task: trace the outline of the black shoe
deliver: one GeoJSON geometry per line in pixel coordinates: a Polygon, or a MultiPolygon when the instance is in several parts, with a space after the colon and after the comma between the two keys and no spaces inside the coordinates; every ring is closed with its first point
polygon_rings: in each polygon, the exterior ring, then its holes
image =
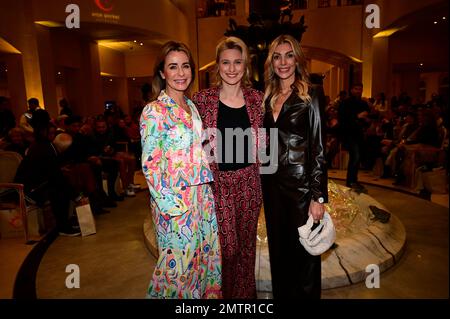
{"type": "Polygon", "coordinates": [[[123,201],[124,199],[124,197],[122,196],[120,196],[116,194],[111,194],[113,195],[109,195],[109,198],[113,200],[114,201],[123,201]]]}
{"type": "Polygon", "coordinates": [[[80,230],[79,221],[78,223],[78,218],[75,216],[73,217],[69,220],[70,227],[74,229],[79,231],[80,230]]]}
{"type": "Polygon", "coordinates": [[[103,199],[101,203],[101,206],[107,208],[113,208],[117,207],[117,203],[111,198],[109,197],[107,197],[103,199]]]}
{"type": "Polygon", "coordinates": [[[71,227],[67,227],[63,229],[62,228],[59,232],[59,235],[63,236],[74,237],[81,235],[81,234],[80,230],[76,230],[75,228],[71,227]]]}
{"type": "Polygon", "coordinates": [[[421,198],[431,201],[431,194],[428,190],[424,189],[422,189],[421,191],[420,189],[419,195],[421,198]]]}
{"type": "Polygon", "coordinates": [[[366,193],[367,195],[368,191],[362,184],[358,183],[352,183],[349,187],[353,190],[359,194],[362,193],[366,193]]]}

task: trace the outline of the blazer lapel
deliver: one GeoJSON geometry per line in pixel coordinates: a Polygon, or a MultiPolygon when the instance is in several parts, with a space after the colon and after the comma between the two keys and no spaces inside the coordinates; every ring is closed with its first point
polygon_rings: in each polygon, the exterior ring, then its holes
{"type": "MultiPolygon", "coordinates": [[[[276,121],[275,122],[274,120],[275,124],[279,123],[282,118],[283,117],[284,117],[287,112],[287,111],[290,107],[291,104],[290,101],[293,97],[294,92],[292,92],[283,104],[279,114],[276,121]]],[[[273,118],[273,113],[272,115],[272,120],[273,118]]]]}
{"type": "Polygon", "coordinates": [[[250,123],[251,128],[254,128],[255,122],[255,114],[253,106],[254,101],[253,100],[252,96],[250,95],[250,91],[245,88],[242,88],[247,112],[249,117],[250,123]]]}

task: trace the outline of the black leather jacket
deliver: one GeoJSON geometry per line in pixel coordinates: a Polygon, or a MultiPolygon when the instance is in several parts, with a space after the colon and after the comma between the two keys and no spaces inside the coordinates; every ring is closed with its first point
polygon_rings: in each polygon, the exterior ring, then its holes
{"type": "Polygon", "coordinates": [[[264,122],[264,128],[278,128],[278,169],[276,173],[278,175],[293,174],[304,175],[300,180],[302,185],[297,185],[296,188],[311,192],[312,199],[316,201],[321,197],[327,202],[328,201],[327,180],[327,174],[324,156],[324,149],[322,141],[322,126],[319,105],[319,98],[317,90],[313,90],[309,93],[312,99],[311,103],[305,102],[294,93],[291,94],[284,104],[275,123],[269,103],[270,97],[266,100],[264,122]]]}

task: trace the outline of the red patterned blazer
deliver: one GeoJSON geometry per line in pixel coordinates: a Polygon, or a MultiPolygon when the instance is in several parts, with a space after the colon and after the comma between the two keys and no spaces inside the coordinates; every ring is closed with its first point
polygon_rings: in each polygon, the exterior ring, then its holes
{"type": "MultiPolygon", "coordinates": [[[[216,134],[219,104],[220,87],[214,87],[203,90],[194,94],[192,99],[198,110],[202,120],[204,130],[208,129],[208,135],[205,139],[209,141],[211,150],[208,155],[215,158],[216,152],[216,134]]],[[[250,88],[246,88],[242,87],[246,107],[252,130],[253,128],[253,141],[256,141],[256,151],[259,146],[259,139],[262,138],[259,134],[263,124],[263,92],[250,88]]],[[[218,172],[218,166],[216,162],[210,163],[210,167],[214,172],[218,172]]]]}

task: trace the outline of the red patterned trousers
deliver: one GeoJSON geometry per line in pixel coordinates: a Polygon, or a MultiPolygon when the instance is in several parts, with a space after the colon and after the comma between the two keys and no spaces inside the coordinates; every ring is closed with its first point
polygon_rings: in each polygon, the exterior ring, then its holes
{"type": "Polygon", "coordinates": [[[243,299],[256,298],[255,268],[257,225],[262,203],[262,193],[258,165],[253,165],[234,171],[214,171],[213,191],[216,205],[216,213],[219,230],[219,235],[222,253],[222,290],[224,299],[243,299]]]}

